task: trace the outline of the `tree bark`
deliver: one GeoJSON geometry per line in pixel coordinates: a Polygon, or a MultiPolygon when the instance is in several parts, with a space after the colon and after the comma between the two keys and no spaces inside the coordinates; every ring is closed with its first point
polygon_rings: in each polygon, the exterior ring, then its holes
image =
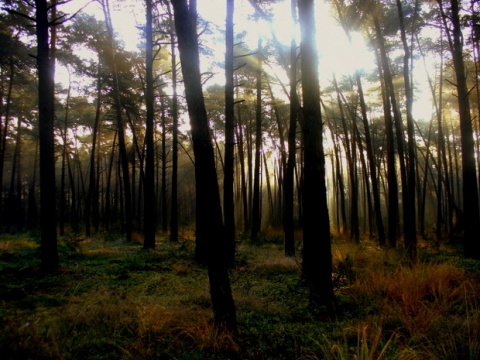
{"type": "MultiPolygon", "coordinates": [[[[283,188],[284,194],[284,207],[283,218],[285,237],[285,256],[295,256],[294,221],[294,174],[296,155],[296,142],[297,120],[300,107],[297,91],[297,45],[293,31],[290,48],[290,71],[289,75],[290,103],[289,107],[290,113],[288,136],[288,154],[287,163],[285,171],[283,188]]],[[[291,0],[291,9],[293,24],[296,20],[296,0],[291,0]]]]}
{"type": "Polygon", "coordinates": [[[404,51],[403,64],[404,85],[405,89],[407,128],[407,135],[408,139],[407,148],[407,154],[408,158],[407,167],[407,195],[406,193],[407,202],[404,207],[404,216],[405,220],[404,233],[404,241],[406,249],[411,261],[414,262],[417,256],[416,221],[415,193],[416,181],[415,169],[416,165],[415,144],[415,137],[413,113],[413,84],[411,78],[410,64],[411,52],[407,42],[404,22],[404,18],[401,0],[396,0],[398,12],[401,36],[404,51]]]}
{"type": "Polygon", "coordinates": [[[377,231],[379,245],[384,246],[386,243],[384,225],[382,215],[380,196],[380,193],[377,176],[375,155],[373,149],[373,143],[372,143],[370,127],[367,114],[367,109],[363,92],[363,89],[360,75],[357,71],[356,78],[357,87],[360,99],[361,114],[365,132],[365,137],[366,149],[369,165],[374,205],[375,216],[377,231]]]}
{"type": "Polygon", "coordinates": [[[203,96],[199,66],[198,42],[195,25],[194,17],[188,7],[186,0],[172,0],[175,17],[175,26],[177,34],[188,109],[190,119],[193,145],[195,157],[196,209],[196,231],[197,241],[204,247],[197,254],[207,263],[210,286],[210,291],[216,325],[221,329],[225,327],[227,330],[235,332],[237,328],[236,312],[231,290],[227,264],[225,236],[225,231],[223,223],[219,190],[215,165],[214,151],[208,124],[208,120],[203,96]]]}
{"type": "Polygon", "coordinates": [[[40,203],[41,211],[40,215],[41,233],[41,251],[42,269],[49,271],[55,270],[59,264],[56,224],[56,206],[55,195],[56,191],[55,178],[54,133],[53,123],[54,117],[53,101],[54,91],[54,76],[50,62],[49,45],[49,33],[48,8],[46,0],[35,0],[36,12],[37,59],[38,75],[39,135],[40,143],[40,203]]]}
{"type": "Polygon", "coordinates": [[[452,54],[456,79],[459,109],[462,153],[461,155],[462,163],[463,191],[463,206],[465,230],[463,239],[465,256],[480,260],[480,217],[475,157],[475,153],[469,97],[463,55],[463,48],[462,33],[459,14],[459,4],[458,0],[451,0],[451,19],[453,27],[453,43],[452,54]]]}
{"type": "Polygon", "coordinates": [[[146,43],[146,51],[145,64],[146,68],[145,81],[146,120],[145,145],[146,149],[145,170],[144,193],[144,221],[143,225],[144,229],[144,248],[149,249],[155,248],[155,223],[156,212],[155,189],[155,167],[154,120],[154,87],[153,64],[154,59],[153,50],[153,5],[152,0],[145,0],[146,10],[146,25],[145,29],[146,43]]]}
{"type": "Polygon", "coordinates": [[[120,95],[120,87],[118,79],[118,73],[116,63],[116,55],[113,31],[108,0],[102,0],[102,5],[106,23],[110,48],[110,57],[109,59],[113,80],[112,88],[113,87],[114,106],[118,130],[118,140],[122,172],[123,187],[125,204],[124,211],[123,224],[127,242],[130,242],[132,238],[133,227],[132,220],[132,201],[130,180],[128,158],[126,147],[125,132],[125,126],[122,114],[122,105],[120,95]]]}
{"type": "Polygon", "coordinates": [[[255,133],[255,149],[254,172],[252,215],[251,240],[256,241],[260,231],[261,223],[261,199],[260,201],[261,193],[260,180],[261,172],[261,157],[262,135],[262,71],[262,62],[261,39],[258,42],[258,48],[256,74],[256,100],[255,133]]]}
{"type": "Polygon", "coordinates": [[[314,0],[299,0],[298,4],[301,29],[301,59],[303,102],[303,131],[304,151],[303,210],[303,273],[310,287],[310,305],[317,311],[325,308],[329,318],[335,318],[335,298],[333,290],[331,240],[329,214],[327,204],[325,169],[325,158],[323,146],[322,121],[320,102],[318,68],[318,57],[316,49],[314,0]]]}
{"type": "Polygon", "coordinates": [[[223,201],[223,207],[226,236],[228,263],[233,266],[235,258],[235,223],[234,200],[234,149],[235,145],[234,132],[234,26],[233,22],[234,8],[234,0],[227,0],[226,33],[225,73],[225,143],[224,166],[223,201]]]}

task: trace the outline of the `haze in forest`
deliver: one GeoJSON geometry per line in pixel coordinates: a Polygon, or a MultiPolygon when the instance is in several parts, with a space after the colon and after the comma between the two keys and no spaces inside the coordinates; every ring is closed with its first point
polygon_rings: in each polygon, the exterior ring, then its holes
{"type": "MultiPolygon", "coordinates": [[[[117,347],[101,343],[98,349],[110,348],[157,358],[162,334],[186,334],[194,354],[213,338],[208,354],[231,353],[241,358],[258,358],[270,352],[252,353],[271,333],[270,320],[286,331],[271,356],[277,358],[284,343],[293,358],[367,354],[369,359],[384,354],[419,354],[415,358],[478,358],[480,314],[477,308],[480,250],[480,2],[472,0],[325,0],[238,0],[214,1],[190,0],[63,2],[56,0],[2,1],[0,22],[0,277],[8,285],[0,285],[0,321],[11,329],[0,340],[0,354],[6,347],[11,355],[34,354],[36,347],[56,358],[83,357],[90,343],[80,349],[62,340],[66,333],[81,334],[97,319],[112,319],[126,335],[117,347]],[[192,322],[183,318],[173,331],[165,324],[151,326],[168,311],[175,315],[191,304],[192,322]],[[78,315],[78,305],[90,297],[101,307],[102,317],[78,315]],[[152,293],[157,297],[166,287],[185,295],[181,305],[170,291],[152,308],[152,293]],[[37,310],[47,308],[57,328],[44,332],[50,318],[38,317],[37,310]],[[261,295],[275,298],[275,310],[257,300],[261,295]],[[78,329],[58,325],[68,322],[69,315],[80,320],[78,329]],[[318,341],[328,325],[339,322],[332,334],[318,341]],[[122,315],[102,305],[124,303],[122,315]],[[357,336],[348,335],[349,322],[357,336]],[[63,292],[61,283],[74,285],[63,292]],[[198,287],[188,295],[188,284],[198,287]],[[33,326],[26,318],[38,318],[33,326]]],[[[184,345],[175,341],[169,356],[184,345]]]]}

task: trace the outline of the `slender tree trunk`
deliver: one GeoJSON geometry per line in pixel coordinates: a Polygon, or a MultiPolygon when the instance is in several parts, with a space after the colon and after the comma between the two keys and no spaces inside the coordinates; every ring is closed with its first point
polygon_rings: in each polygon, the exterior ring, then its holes
{"type": "Polygon", "coordinates": [[[415,167],[416,162],[415,149],[415,138],[413,112],[413,84],[411,78],[410,64],[411,52],[407,43],[403,12],[401,0],[396,0],[397,4],[401,34],[404,53],[403,69],[405,93],[406,104],[407,132],[408,141],[407,146],[408,155],[407,178],[407,192],[406,196],[408,200],[404,207],[404,216],[405,220],[404,233],[405,247],[409,256],[411,261],[415,261],[417,254],[416,223],[415,191],[416,183],[415,167]]]}
{"type": "Polygon", "coordinates": [[[96,156],[97,137],[99,128],[100,120],[101,98],[101,86],[100,67],[100,63],[98,67],[97,80],[97,94],[96,111],[94,125],[92,135],[92,145],[90,157],[89,183],[87,197],[85,207],[85,223],[86,235],[87,237],[91,236],[91,216],[94,212],[92,211],[95,206],[93,203],[96,200],[97,202],[97,209],[98,207],[98,199],[95,198],[96,188],[96,178],[95,174],[96,170],[96,165],[95,160],[96,156]]]}
{"type": "Polygon", "coordinates": [[[225,160],[224,170],[223,207],[226,236],[228,261],[230,265],[234,265],[235,253],[235,220],[234,197],[234,150],[235,146],[234,131],[234,54],[234,26],[233,22],[234,8],[234,0],[227,0],[226,35],[225,72],[225,149],[224,162],[225,160]]]}
{"type": "Polygon", "coordinates": [[[123,177],[123,186],[125,206],[124,209],[125,214],[123,219],[126,238],[127,242],[131,242],[133,229],[132,222],[132,201],[130,180],[128,159],[126,147],[125,132],[125,126],[122,114],[122,107],[116,62],[116,55],[113,31],[108,0],[103,0],[102,3],[107,29],[109,44],[111,47],[109,60],[111,68],[113,80],[113,89],[114,105],[118,130],[118,139],[123,177]]]}
{"type": "Polygon", "coordinates": [[[336,174],[334,184],[335,184],[337,201],[337,207],[339,215],[337,225],[338,232],[344,234],[344,232],[348,222],[347,221],[345,201],[345,187],[343,177],[342,162],[341,164],[340,157],[339,132],[334,129],[332,124],[329,118],[325,116],[328,127],[329,126],[332,139],[333,147],[333,156],[335,159],[335,172],[336,174]]]}
{"type": "Polygon", "coordinates": [[[273,215],[274,211],[272,187],[271,185],[270,178],[266,156],[265,152],[264,154],[262,154],[263,161],[263,165],[265,169],[265,177],[267,186],[268,206],[269,211],[268,212],[267,221],[270,225],[272,223],[273,215]]]}
{"type": "Polygon", "coordinates": [[[359,96],[362,119],[365,135],[366,150],[369,164],[370,174],[374,204],[375,217],[377,230],[377,233],[379,245],[384,246],[386,243],[384,225],[382,215],[380,196],[380,193],[377,176],[375,155],[373,149],[370,127],[367,114],[367,108],[363,92],[363,89],[361,79],[359,72],[356,72],[356,80],[359,96]]]}
{"type": "Polygon", "coordinates": [[[22,149],[21,132],[21,127],[22,117],[18,115],[17,122],[17,130],[15,146],[12,161],[9,192],[7,201],[8,205],[7,207],[8,211],[7,215],[8,219],[7,226],[7,232],[14,232],[13,229],[16,224],[16,232],[21,231],[23,227],[22,223],[24,218],[23,214],[23,210],[21,206],[22,191],[21,190],[21,153],[22,149]]]}
{"type": "MultiPolygon", "coordinates": [[[[60,183],[59,216],[59,235],[62,236],[64,235],[65,221],[66,208],[65,187],[65,180],[66,158],[68,155],[67,133],[68,129],[68,124],[70,100],[71,84],[69,83],[65,108],[65,116],[63,132],[62,137],[63,144],[62,149],[62,159],[61,174],[60,183]]],[[[90,231],[89,226],[85,228],[87,231],[86,235],[90,237],[90,231]]],[[[87,219],[85,224],[89,224],[87,219]]]]}
{"type": "MultiPolygon", "coordinates": [[[[6,143],[8,132],[8,128],[10,120],[10,110],[12,94],[14,78],[15,70],[15,64],[13,59],[10,59],[9,68],[9,78],[7,94],[6,99],[5,111],[2,111],[5,119],[2,127],[1,120],[1,115],[0,118],[0,218],[4,218],[1,216],[2,214],[3,206],[2,202],[3,198],[3,179],[5,158],[6,148],[6,143]]],[[[0,110],[4,110],[1,107],[0,110]]],[[[3,94],[1,94],[3,99],[3,94]]],[[[3,76],[2,81],[3,83],[3,76]]]]}
{"type": "Polygon", "coordinates": [[[178,109],[177,86],[177,64],[175,40],[173,17],[171,13],[170,6],[168,5],[169,20],[171,29],[170,32],[171,58],[172,78],[172,137],[172,166],[171,189],[171,200],[170,223],[170,241],[174,242],[178,242],[178,109]]]}
{"type": "Polygon", "coordinates": [[[146,10],[146,25],[145,29],[146,43],[146,51],[145,64],[146,68],[145,79],[146,122],[145,143],[146,152],[145,167],[144,198],[144,221],[143,225],[144,229],[144,248],[149,249],[155,248],[155,223],[156,212],[155,191],[155,168],[154,120],[154,87],[153,64],[154,60],[153,49],[153,5],[152,0],[145,0],[146,10]]]}
{"type": "MultiPolygon", "coordinates": [[[[296,152],[296,142],[297,120],[300,107],[297,91],[297,46],[294,33],[292,30],[290,49],[290,62],[289,85],[290,102],[289,109],[290,113],[288,135],[288,152],[287,165],[285,170],[283,187],[284,195],[283,221],[285,236],[285,256],[295,256],[294,221],[294,175],[296,152]]],[[[291,0],[291,14],[294,25],[296,21],[296,0],[291,0]]]]}
{"type": "MultiPolygon", "coordinates": [[[[351,148],[350,142],[349,131],[346,123],[346,119],[338,85],[334,75],[333,83],[337,94],[337,101],[340,112],[340,117],[343,129],[344,137],[344,144],[348,166],[350,183],[350,238],[357,243],[359,242],[359,232],[358,209],[358,192],[356,180],[355,165],[353,155],[355,149],[351,148]]],[[[354,139],[354,135],[352,135],[352,139],[354,139]]]]}
{"type": "MultiPolygon", "coordinates": [[[[393,248],[396,248],[397,238],[398,212],[398,185],[395,161],[395,144],[393,126],[393,121],[391,111],[391,104],[389,95],[387,91],[385,81],[381,81],[382,88],[383,106],[385,123],[387,162],[388,206],[388,245],[393,248]]],[[[377,52],[379,72],[382,76],[383,73],[380,56],[377,52]]],[[[383,41],[379,40],[379,47],[384,46],[383,41]]]]}
{"type": "Polygon", "coordinates": [[[167,199],[167,161],[166,138],[166,118],[164,102],[162,96],[161,101],[161,125],[162,129],[161,142],[162,149],[161,154],[162,167],[161,184],[161,207],[162,227],[162,231],[165,235],[168,230],[168,217],[167,210],[168,206],[167,199]]]}
{"type": "Polygon", "coordinates": [[[28,198],[28,202],[27,217],[26,224],[27,230],[32,231],[38,228],[38,210],[37,203],[35,195],[36,189],[37,160],[38,158],[38,141],[35,147],[35,151],[33,167],[33,172],[32,179],[29,186],[28,198]]]}
{"type": "Polygon", "coordinates": [[[237,113],[237,121],[236,134],[238,150],[238,155],[240,164],[241,180],[242,203],[243,217],[244,226],[243,229],[244,233],[246,233],[250,227],[249,222],[249,218],[248,213],[249,209],[248,204],[248,195],[245,166],[244,143],[242,116],[241,110],[239,105],[237,113]]]}
{"type": "Polygon", "coordinates": [[[106,231],[110,230],[111,221],[113,218],[113,210],[112,208],[113,202],[111,198],[111,185],[113,168],[115,156],[115,151],[117,144],[117,140],[118,132],[116,129],[114,137],[112,144],[108,166],[105,195],[105,227],[106,231]]]}
{"type": "Polygon", "coordinates": [[[254,174],[253,194],[252,215],[251,240],[255,241],[259,235],[261,224],[261,205],[260,194],[261,190],[260,185],[261,150],[262,142],[262,71],[262,50],[261,39],[258,42],[258,55],[256,71],[256,105],[255,128],[255,151],[254,174]]]}

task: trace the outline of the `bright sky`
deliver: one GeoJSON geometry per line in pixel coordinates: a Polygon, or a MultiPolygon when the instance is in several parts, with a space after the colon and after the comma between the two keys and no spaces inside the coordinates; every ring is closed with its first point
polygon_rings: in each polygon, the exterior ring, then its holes
{"type": "MultiPolygon", "coordinates": [[[[349,42],[344,32],[331,13],[330,6],[323,1],[316,1],[317,27],[317,40],[318,44],[320,81],[322,86],[329,84],[332,78],[332,74],[336,73],[337,77],[353,74],[356,69],[364,69],[368,71],[375,68],[375,60],[371,51],[367,48],[361,34],[352,33],[352,43],[349,42]]],[[[111,6],[114,29],[125,44],[126,49],[130,51],[136,51],[141,34],[137,26],[144,23],[145,19],[143,1],[135,0],[123,0],[119,2],[111,0],[111,6]]],[[[246,41],[250,48],[255,49],[257,44],[258,33],[270,37],[271,28],[264,22],[256,23],[250,19],[254,11],[248,0],[235,0],[235,32],[247,31],[246,41]]],[[[225,0],[198,0],[198,9],[200,16],[211,23],[211,30],[220,32],[224,28],[226,7],[225,0]]],[[[277,3],[274,14],[273,27],[278,39],[286,44],[290,43],[292,28],[290,13],[290,0],[284,0],[277,3]]],[[[428,119],[431,115],[431,104],[428,95],[418,97],[422,100],[415,103],[416,118],[428,119]]],[[[214,56],[223,62],[224,54],[224,41],[209,41],[209,47],[213,44],[214,56]]],[[[92,2],[84,10],[103,19],[103,14],[98,3],[92,2]]],[[[81,7],[90,0],[88,0],[72,0],[67,6],[70,13],[81,7]]],[[[216,71],[218,75],[209,81],[224,82],[224,75],[221,69],[204,68],[204,71],[216,71]]],[[[414,78],[425,78],[422,64],[417,63],[417,71],[414,78]]],[[[279,70],[278,75],[284,76],[283,72],[279,70]]],[[[203,67],[212,66],[208,62],[203,67]]]]}

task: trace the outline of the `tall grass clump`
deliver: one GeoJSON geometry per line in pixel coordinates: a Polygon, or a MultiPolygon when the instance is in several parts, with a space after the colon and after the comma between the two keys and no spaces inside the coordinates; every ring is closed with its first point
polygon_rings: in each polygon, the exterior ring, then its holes
{"type": "Polygon", "coordinates": [[[378,323],[382,329],[384,342],[394,336],[401,349],[414,349],[420,357],[453,359],[458,358],[474,359],[479,358],[480,328],[478,302],[478,284],[473,284],[462,269],[452,261],[440,262],[420,262],[411,266],[391,263],[392,257],[390,253],[387,258],[379,256],[377,260],[370,263],[376,270],[370,269],[368,264],[362,271],[355,265],[357,276],[351,287],[341,290],[345,296],[360,309],[356,314],[371,323],[378,323]]]}

